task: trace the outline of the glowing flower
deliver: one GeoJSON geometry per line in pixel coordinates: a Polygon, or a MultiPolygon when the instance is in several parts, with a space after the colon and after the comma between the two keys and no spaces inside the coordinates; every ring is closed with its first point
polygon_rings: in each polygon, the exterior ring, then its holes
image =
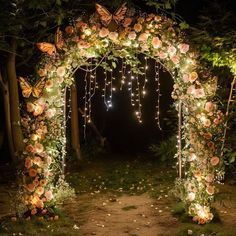
{"type": "Polygon", "coordinates": [[[142,33],[139,37],[138,40],[144,42],[146,42],[149,36],[150,35],[146,33],[142,33]]]}
{"type": "Polygon", "coordinates": [[[189,82],[189,75],[188,74],[184,74],[182,78],[182,79],[185,83],[189,82]]]}
{"type": "Polygon", "coordinates": [[[171,57],[172,62],[175,64],[179,64],[180,60],[179,56],[175,55],[171,57]]]}
{"type": "Polygon", "coordinates": [[[35,152],[35,148],[30,144],[28,145],[27,145],[25,149],[26,149],[27,152],[31,152],[31,153],[35,152]]]}
{"type": "Polygon", "coordinates": [[[172,56],[176,53],[177,49],[173,46],[172,45],[168,47],[167,51],[170,56],[172,56]]]}
{"type": "Polygon", "coordinates": [[[43,194],[44,192],[44,188],[40,186],[38,187],[37,187],[36,191],[38,195],[39,193],[39,196],[43,194]]]}
{"type": "Polygon", "coordinates": [[[54,198],[53,197],[52,191],[48,190],[50,191],[46,191],[45,194],[44,194],[47,200],[50,201],[54,198]]]}
{"type": "Polygon", "coordinates": [[[37,71],[37,72],[40,77],[46,76],[47,72],[47,70],[42,68],[37,71]]]}
{"type": "Polygon", "coordinates": [[[31,211],[31,215],[33,215],[37,214],[37,209],[35,208],[34,207],[31,211]]]}
{"type": "Polygon", "coordinates": [[[179,44],[178,47],[181,53],[186,54],[184,53],[188,52],[189,48],[189,45],[187,44],[179,44]]]}
{"type": "Polygon", "coordinates": [[[142,29],[142,25],[138,23],[134,25],[134,29],[136,32],[140,32],[142,29]]]}
{"type": "Polygon", "coordinates": [[[109,34],[109,38],[113,41],[115,41],[118,37],[118,33],[116,32],[110,32],[109,34]]]}
{"type": "Polygon", "coordinates": [[[36,104],[33,114],[34,116],[38,116],[42,114],[44,111],[44,107],[38,104],[37,106],[36,104]]]}
{"type": "Polygon", "coordinates": [[[130,18],[125,18],[123,24],[124,27],[128,27],[132,22],[132,19],[130,18]]]}
{"type": "Polygon", "coordinates": [[[68,26],[65,28],[65,32],[68,34],[73,34],[74,33],[74,29],[73,26],[68,26]]]}
{"type": "Polygon", "coordinates": [[[188,199],[189,201],[193,201],[195,198],[196,194],[194,192],[190,192],[188,195],[188,199]]]}
{"type": "Polygon", "coordinates": [[[35,206],[42,209],[44,206],[44,204],[42,200],[38,199],[35,204],[35,206]]]}
{"type": "Polygon", "coordinates": [[[32,161],[28,156],[25,160],[25,166],[27,169],[31,168],[33,164],[32,161]]]}
{"type": "Polygon", "coordinates": [[[26,187],[29,192],[34,192],[35,190],[35,185],[31,183],[26,186],[26,187]]]}
{"type": "Polygon", "coordinates": [[[162,45],[162,44],[161,40],[157,37],[153,37],[152,42],[152,46],[156,49],[161,47],[162,45]]]}
{"type": "Polygon", "coordinates": [[[191,72],[190,77],[189,75],[189,80],[192,84],[198,77],[198,74],[195,72],[191,72]]]}
{"type": "Polygon", "coordinates": [[[159,52],[159,57],[160,59],[164,59],[167,58],[168,55],[166,55],[168,54],[162,51],[159,52]]]}
{"type": "Polygon", "coordinates": [[[59,66],[61,67],[58,67],[56,71],[57,75],[57,76],[62,77],[65,75],[66,71],[65,67],[63,66],[59,66]]]}
{"type": "Polygon", "coordinates": [[[208,187],[207,185],[206,191],[209,195],[213,195],[215,191],[215,190],[214,186],[209,185],[208,187]]]}
{"type": "Polygon", "coordinates": [[[99,34],[100,37],[103,38],[108,36],[109,34],[109,30],[108,29],[103,27],[100,31],[99,34]]]}
{"type": "Polygon", "coordinates": [[[34,110],[34,104],[29,102],[28,101],[26,105],[27,109],[28,112],[33,112],[34,110]]]}
{"type": "Polygon", "coordinates": [[[47,80],[45,84],[45,87],[49,89],[53,87],[53,81],[51,80],[47,80]]]}
{"type": "Polygon", "coordinates": [[[132,40],[136,39],[136,35],[137,36],[135,32],[133,31],[132,31],[128,34],[128,38],[131,40],[132,40]]]}
{"type": "Polygon", "coordinates": [[[210,127],[211,123],[212,122],[208,119],[204,119],[203,123],[205,127],[210,127]]]}
{"type": "Polygon", "coordinates": [[[31,136],[31,140],[34,141],[35,141],[40,137],[36,134],[32,134],[31,136]]]}
{"type": "Polygon", "coordinates": [[[29,171],[29,176],[31,177],[35,177],[37,175],[37,171],[35,169],[31,168],[29,171]]]}
{"type": "Polygon", "coordinates": [[[214,166],[218,165],[220,160],[219,157],[215,156],[211,158],[210,162],[212,166],[214,166]]]}
{"type": "Polygon", "coordinates": [[[212,174],[208,174],[206,177],[206,181],[210,183],[214,181],[214,175],[212,174]]]}
{"type": "Polygon", "coordinates": [[[35,146],[35,151],[39,153],[43,152],[44,150],[44,148],[42,144],[40,143],[35,143],[34,148],[35,146]]]}

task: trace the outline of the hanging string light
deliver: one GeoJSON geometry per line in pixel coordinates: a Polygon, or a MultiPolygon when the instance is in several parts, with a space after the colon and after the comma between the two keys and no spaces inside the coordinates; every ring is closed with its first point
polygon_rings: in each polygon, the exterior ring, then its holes
{"type": "Polygon", "coordinates": [[[138,111],[137,109],[135,113],[140,124],[141,122],[142,124],[142,118],[141,120],[142,115],[141,108],[142,108],[141,99],[140,88],[139,75],[137,74],[135,78],[136,80],[136,98],[135,100],[138,107],[138,111]]]}
{"type": "Polygon", "coordinates": [[[145,62],[144,60],[144,82],[142,90],[142,92],[143,98],[146,94],[146,85],[148,81],[147,76],[147,71],[148,67],[147,62],[148,57],[146,55],[144,58],[145,62]]]}
{"type": "Polygon", "coordinates": [[[126,70],[127,66],[126,62],[124,58],[122,58],[122,62],[121,69],[120,74],[121,72],[121,83],[120,90],[122,90],[124,85],[125,85],[126,74],[126,70]]]}
{"type": "Polygon", "coordinates": [[[156,88],[157,96],[157,100],[156,111],[156,115],[155,119],[157,120],[157,124],[159,129],[162,130],[160,123],[160,98],[161,94],[160,89],[160,77],[159,73],[160,71],[160,67],[159,63],[155,61],[155,81],[157,85],[157,90],[156,88]]]}
{"type": "Polygon", "coordinates": [[[89,69],[88,71],[88,66],[86,66],[86,70],[84,78],[85,87],[84,88],[85,93],[83,98],[84,100],[84,112],[83,116],[84,120],[84,138],[86,138],[86,131],[87,117],[87,113],[88,107],[87,109],[88,101],[87,103],[88,93],[88,84],[87,80],[88,74],[89,69]]]}

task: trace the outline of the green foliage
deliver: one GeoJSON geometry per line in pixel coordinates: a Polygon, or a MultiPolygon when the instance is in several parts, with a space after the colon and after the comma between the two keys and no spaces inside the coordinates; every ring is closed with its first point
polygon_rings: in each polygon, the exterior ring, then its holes
{"type": "Polygon", "coordinates": [[[161,162],[169,163],[173,164],[174,157],[176,153],[176,145],[177,141],[175,136],[173,136],[169,138],[168,139],[163,141],[159,144],[152,144],[149,146],[149,150],[153,153],[154,156],[161,160],[161,162]]]}

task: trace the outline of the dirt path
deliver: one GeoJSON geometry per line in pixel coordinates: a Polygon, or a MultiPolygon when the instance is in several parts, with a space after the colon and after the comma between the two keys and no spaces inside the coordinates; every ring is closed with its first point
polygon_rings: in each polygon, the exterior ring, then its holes
{"type": "Polygon", "coordinates": [[[178,220],[171,215],[171,212],[168,206],[168,200],[164,198],[156,202],[147,195],[149,194],[143,194],[139,196],[134,196],[124,195],[120,197],[108,196],[104,195],[98,196],[90,196],[86,195],[78,197],[73,203],[68,203],[66,207],[70,215],[78,216],[84,220],[84,223],[78,228],[79,232],[83,235],[112,236],[141,236],[145,235],[150,236],[173,235],[178,225],[178,220]],[[83,208],[82,215],[80,208],[83,208]]]}

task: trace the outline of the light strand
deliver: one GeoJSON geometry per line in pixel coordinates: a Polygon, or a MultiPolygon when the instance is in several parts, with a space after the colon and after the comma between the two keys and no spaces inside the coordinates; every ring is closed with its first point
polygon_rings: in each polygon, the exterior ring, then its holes
{"type": "Polygon", "coordinates": [[[160,76],[159,72],[160,72],[159,64],[155,61],[155,81],[157,85],[157,90],[156,88],[157,96],[157,100],[156,111],[156,115],[155,119],[157,120],[157,124],[159,129],[162,130],[160,123],[160,99],[161,95],[160,86],[160,76]]]}

